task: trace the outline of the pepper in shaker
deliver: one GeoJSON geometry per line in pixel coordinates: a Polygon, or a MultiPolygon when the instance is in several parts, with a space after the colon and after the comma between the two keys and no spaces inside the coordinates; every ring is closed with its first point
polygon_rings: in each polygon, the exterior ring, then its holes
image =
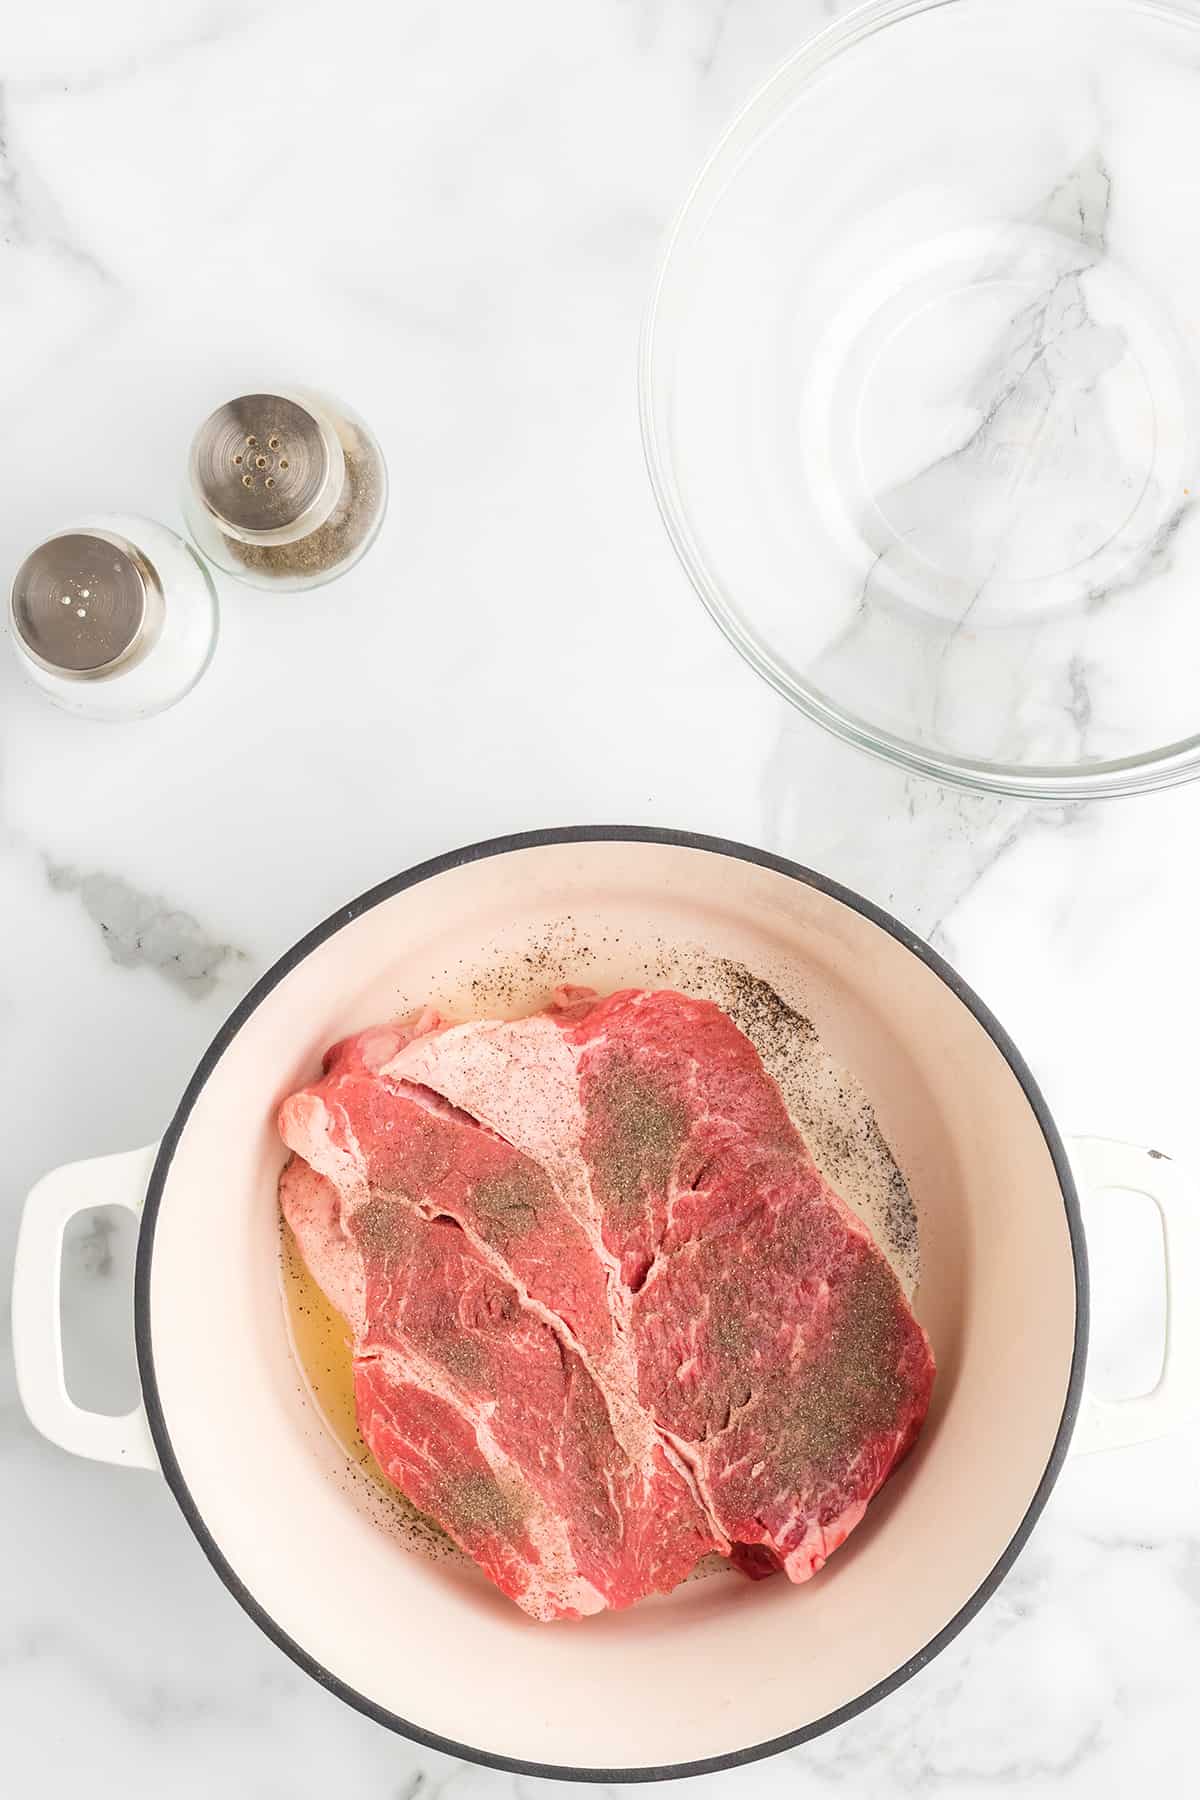
{"type": "Polygon", "coordinates": [[[76,714],[97,719],[126,720],[149,716],[171,706],[188,692],[208,665],[217,635],[217,602],[211,581],[197,556],[176,534],[154,521],[134,516],[118,515],[89,518],[41,542],[22,562],[11,589],[11,620],[14,648],[28,678],[55,703],[76,714]]]}
{"type": "Polygon", "coordinates": [[[383,521],[387,497],[386,466],[378,443],[361,419],[342,403],[308,391],[246,394],[219,406],[201,426],[192,443],[184,508],[189,530],[202,553],[216,566],[243,581],[268,589],[298,591],[333,579],[351,568],[370,546],[383,521]]]}

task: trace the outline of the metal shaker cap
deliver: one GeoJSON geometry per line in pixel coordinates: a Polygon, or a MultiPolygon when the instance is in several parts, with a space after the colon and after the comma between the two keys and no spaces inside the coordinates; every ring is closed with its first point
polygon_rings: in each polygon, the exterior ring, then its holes
{"type": "Polygon", "coordinates": [[[317,528],[329,515],[342,483],[344,468],[340,444],[332,430],[296,399],[279,394],[251,394],[229,401],[214,412],[198,430],[191,449],[191,475],[196,492],[215,519],[238,534],[275,536],[277,541],[293,540],[317,528]]]}
{"type": "Polygon", "coordinates": [[[69,678],[92,678],[108,675],[144,654],[160,632],[164,609],[163,593],[155,570],[135,546],[119,536],[95,532],[69,532],[47,539],[25,559],[14,580],[11,597],[12,623],[22,646],[41,667],[69,678]]]}

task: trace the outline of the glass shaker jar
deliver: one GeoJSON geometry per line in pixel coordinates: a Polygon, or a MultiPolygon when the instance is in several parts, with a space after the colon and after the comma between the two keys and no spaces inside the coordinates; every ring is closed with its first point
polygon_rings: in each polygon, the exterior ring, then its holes
{"type": "Polygon", "coordinates": [[[173,532],[151,520],[126,514],[90,517],[45,540],[26,557],[14,579],[10,598],[14,648],[28,678],[58,705],[80,716],[127,721],[161,712],[183,697],[201,676],[211,656],[217,633],[217,602],[210,577],[188,545],[173,532]]]}
{"type": "Polygon", "coordinates": [[[340,402],[308,391],[247,394],[220,406],[201,426],[192,443],[184,508],[189,530],[204,556],[231,576],[263,588],[294,591],[319,585],[346,572],[368,549],[383,522],[387,497],[386,467],[378,442],[360,418],[340,402]]]}

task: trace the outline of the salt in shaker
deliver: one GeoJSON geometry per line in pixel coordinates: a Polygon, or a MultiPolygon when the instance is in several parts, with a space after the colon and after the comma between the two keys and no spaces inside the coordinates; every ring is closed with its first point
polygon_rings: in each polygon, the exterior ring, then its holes
{"type": "Polygon", "coordinates": [[[13,643],[26,674],[52,701],[76,714],[97,719],[126,720],[150,716],[174,704],[196,683],[209,661],[217,635],[217,604],[211,580],[196,556],[176,534],[152,520],[126,515],[87,518],[36,546],[19,568],[10,594],[13,643]]]}
{"type": "Polygon", "coordinates": [[[362,420],[344,404],[308,391],[246,394],[219,407],[202,425],[192,443],[184,505],[189,530],[206,559],[242,581],[273,590],[300,590],[334,579],[355,564],[376,537],[386,510],[387,476],[381,448],[362,420]]]}

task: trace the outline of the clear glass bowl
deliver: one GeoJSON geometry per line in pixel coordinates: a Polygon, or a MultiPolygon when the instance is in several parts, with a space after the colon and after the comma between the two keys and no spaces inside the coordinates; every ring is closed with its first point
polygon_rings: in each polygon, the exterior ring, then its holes
{"type": "Polygon", "coordinates": [[[640,370],[643,435],[655,493],[674,544],[705,605],[747,661],[802,710],[844,737],[922,773],[987,790],[1061,799],[1153,788],[1200,774],[1200,7],[1189,0],[873,0],[804,47],[748,105],[701,172],[670,238],[645,326],[640,370]]]}

